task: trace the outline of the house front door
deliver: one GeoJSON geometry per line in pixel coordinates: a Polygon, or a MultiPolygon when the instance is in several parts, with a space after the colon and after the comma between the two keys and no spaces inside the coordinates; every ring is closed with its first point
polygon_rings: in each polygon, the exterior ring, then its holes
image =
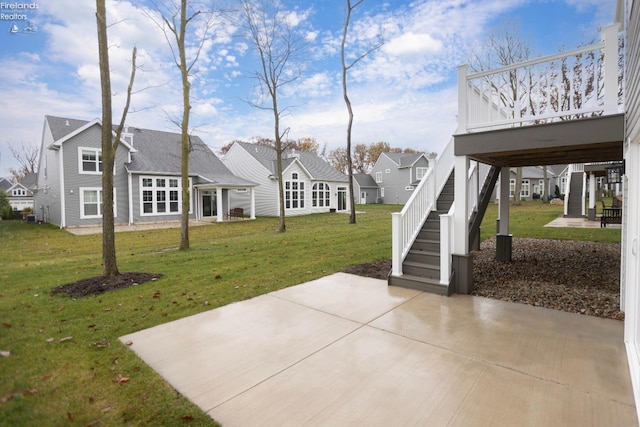
{"type": "Polygon", "coordinates": [[[366,192],[362,192],[361,195],[361,199],[360,203],[362,204],[366,204],[367,202],[367,194],[366,192]]]}
{"type": "Polygon", "coordinates": [[[208,191],[204,191],[202,199],[203,217],[213,217],[217,215],[217,202],[215,193],[208,191]]]}
{"type": "Polygon", "coordinates": [[[343,211],[347,209],[347,192],[346,187],[338,187],[337,190],[338,203],[338,207],[337,210],[339,211],[343,211]]]}

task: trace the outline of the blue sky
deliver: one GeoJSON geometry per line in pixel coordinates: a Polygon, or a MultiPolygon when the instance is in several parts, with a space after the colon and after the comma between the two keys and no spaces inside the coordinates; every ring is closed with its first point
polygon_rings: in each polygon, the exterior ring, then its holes
{"type": "MultiPolygon", "coordinates": [[[[349,91],[355,114],[353,143],[385,141],[396,147],[438,152],[447,143],[456,126],[457,103],[456,66],[467,63],[471,53],[506,22],[517,23],[523,40],[530,45],[533,57],[555,53],[561,48],[570,49],[599,37],[598,28],[613,22],[615,0],[424,0],[402,1],[365,0],[352,19],[350,52],[357,55],[381,30],[386,44],[357,65],[349,76],[349,91]]],[[[94,0],[45,0],[21,3],[38,9],[1,9],[0,28],[0,176],[8,176],[8,167],[17,167],[9,147],[40,144],[45,114],[90,120],[101,115],[94,0]],[[18,31],[12,34],[10,29],[15,23],[18,31]]],[[[313,137],[328,150],[345,146],[347,114],[341,94],[339,45],[344,21],[346,0],[281,1],[307,42],[305,53],[298,60],[304,71],[299,80],[285,88],[280,105],[291,106],[283,120],[291,138],[313,137]]],[[[237,27],[228,27],[205,45],[193,81],[193,130],[215,151],[230,140],[273,136],[271,113],[250,107],[246,101],[254,98],[256,81],[250,77],[257,68],[251,47],[244,42],[237,27]]],[[[109,32],[115,118],[119,116],[129,72],[131,49],[135,44],[139,52],[136,92],[127,122],[132,126],[174,131],[178,130],[168,117],[181,113],[180,77],[171,59],[164,36],[143,11],[146,1],[107,1],[109,32]]]]}

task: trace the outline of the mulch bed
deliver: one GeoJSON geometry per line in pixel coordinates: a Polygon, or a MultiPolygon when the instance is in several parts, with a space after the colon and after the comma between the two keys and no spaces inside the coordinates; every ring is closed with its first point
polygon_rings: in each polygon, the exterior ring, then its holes
{"type": "Polygon", "coordinates": [[[127,272],[114,276],[108,277],[98,276],[82,279],[76,282],[63,285],[55,288],[51,291],[51,295],[66,295],[74,297],[80,297],[90,295],[98,295],[106,292],[138,285],[151,281],[154,281],[163,276],[160,274],[133,272],[127,272]]]}

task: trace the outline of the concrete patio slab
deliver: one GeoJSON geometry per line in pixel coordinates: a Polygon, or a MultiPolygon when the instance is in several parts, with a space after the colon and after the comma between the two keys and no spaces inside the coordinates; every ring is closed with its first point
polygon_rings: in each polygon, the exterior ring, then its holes
{"type": "Polygon", "coordinates": [[[338,273],[317,280],[121,337],[122,342],[132,341],[131,348],[174,387],[225,426],[263,426],[442,425],[455,426],[522,425],[537,426],[560,425],[637,426],[637,419],[625,353],[622,322],[561,312],[478,297],[456,295],[450,298],[387,286],[385,281],[338,273]]]}

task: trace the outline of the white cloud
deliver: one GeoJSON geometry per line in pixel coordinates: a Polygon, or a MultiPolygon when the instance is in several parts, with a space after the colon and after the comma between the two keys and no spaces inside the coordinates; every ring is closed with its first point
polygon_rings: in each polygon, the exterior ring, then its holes
{"type": "Polygon", "coordinates": [[[384,45],[383,48],[386,53],[397,56],[403,56],[422,55],[432,53],[436,53],[442,50],[442,43],[440,40],[436,40],[430,35],[425,33],[421,34],[417,34],[410,31],[400,35],[384,45]]]}

